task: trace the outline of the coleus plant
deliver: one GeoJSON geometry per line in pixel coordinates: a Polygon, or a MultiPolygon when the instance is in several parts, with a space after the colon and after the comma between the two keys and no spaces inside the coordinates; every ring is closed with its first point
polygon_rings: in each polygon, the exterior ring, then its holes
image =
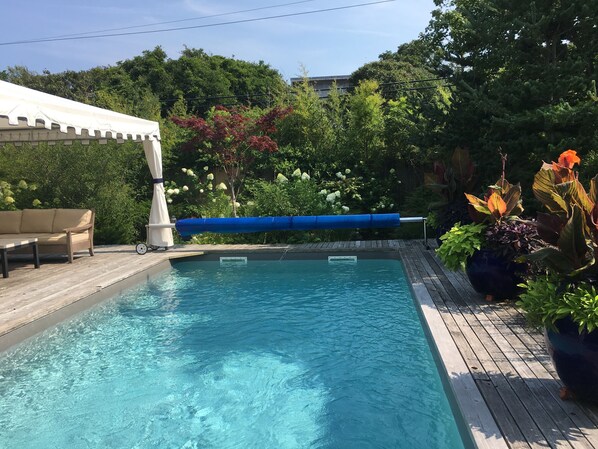
{"type": "Polygon", "coordinates": [[[544,163],[534,178],[533,189],[534,196],[544,205],[548,213],[537,213],[538,234],[549,246],[532,253],[526,259],[541,262],[550,270],[558,274],[570,277],[582,277],[593,280],[596,276],[596,253],[598,246],[598,175],[591,179],[589,192],[586,191],[573,167],[581,162],[575,150],[567,150],[560,155],[557,162],[544,163]]]}

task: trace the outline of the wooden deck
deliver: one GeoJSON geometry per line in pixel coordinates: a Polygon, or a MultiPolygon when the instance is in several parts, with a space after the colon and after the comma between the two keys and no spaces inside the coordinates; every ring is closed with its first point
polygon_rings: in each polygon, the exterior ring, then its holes
{"type": "Polygon", "coordinates": [[[273,251],[282,253],[307,252],[381,251],[398,253],[403,262],[410,281],[423,309],[455,391],[479,447],[544,448],[598,448],[598,407],[572,401],[561,401],[558,396],[560,383],[545,349],[542,335],[526,328],[521,312],[510,302],[488,303],[478,294],[474,292],[463,274],[449,272],[438,262],[432,250],[427,250],[421,241],[369,241],[365,242],[340,242],[299,245],[192,245],[138,256],[130,246],[98,247],[95,257],[81,256],[71,265],[62,260],[42,259],[41,269],[34,269],[31,263],[10,263],[10,278],[0,279],[0,338],[10,342],[13,334],[17,339],[23,329],[84,300],[95,293],[117,288],[120,281],[142,276],[149,270],[163,266],[172,258],[205,253],[273,251]],[[451,355],[451,347],[456,348],[461,357],[451,355]],[[436,308],[426,307],[426,300],[435,304],[436,308]],[[498,427],[488,420],[490,412],[498,427]],[[484,403],[490,409],[486,417],[484,403]]]}

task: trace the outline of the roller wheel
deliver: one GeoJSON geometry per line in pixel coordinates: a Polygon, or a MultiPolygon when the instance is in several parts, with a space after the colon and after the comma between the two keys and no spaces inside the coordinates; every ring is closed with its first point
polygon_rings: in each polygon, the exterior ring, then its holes
{"type": "Polygon", "coordinates": [[[146,254],[148,250],[148,246],[144,243],[140,243],[136,245],[136,250],[137,254],[142,255],[146,254]]]}

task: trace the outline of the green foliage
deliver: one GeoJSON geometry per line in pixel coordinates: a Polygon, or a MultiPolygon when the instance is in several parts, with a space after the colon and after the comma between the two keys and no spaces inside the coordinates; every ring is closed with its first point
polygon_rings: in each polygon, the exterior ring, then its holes
{"type": "Polygon", "coordinates": [[[316,168],[321,160],[325,160],[335,146],[335,136],[331,120],[323,102],[310,84],[306,76],[301,82],[292,87],[292,103],[293,111],[280,124],[277,138],[282,146],[292,146],[300,150],[298,157],[292,163],[301,164],[307,168],[312,169],[316,168]]]}
{"type": "Polygon", "coordinates": [[[591,332],[598,328],[598,293],[594,285],[583,283],[576,285],[570,285],[563,291],[559,288],[558,279],[545,276],[530,280],[520,286],[526,289],[521,295],[518,304],[525,312],[529,323],[533,326],[542,326],[554,329],[556,320],[568,317],[578,325],[578,330],[580,334],[586,331],[591,332]]]}
{"type": "Polygon", "coordinates": [[[560,302],[563,293],[559,291],[559,283],[557,278],[545,275],[529,279],[520,285],[524,290],[519,296],[519,300],[516,304],[525,311],[527,322],[534,327],[553,327],[554,321],[564,316],[559,316],[560,302]]]}
{"type": "MultiPolygon", "coordinates": [[[[458,145],[469,146],[476,161],[484,161],[488,153],[499,147],[514,157],[511,176],[527,185],[531,184],[535,163],[553,152],[573,147],[584,153],[598,148],[598,136],[595,125],[598,115],[598,104],[595,85],[598,73],[596,54],[598,39],[595,29],[598,9],[594,1],[574,0],[563,2],[534,2],[483,0],[437,0],[432,22],[425,37],[441,49],[442,70],[449,74],[454,85],[455,101],[448,117],[443,143],[448,148],[458,145]]],[[[489,181],[495,167],[491,160],[480,165],[482,176],[489,181]]]]}
{"type": "Polygon", "coordinates": [[[436,251],[438,256],[447,268],[451,270],[465,270],[466,262],[469,257],[477,250],[481,248],[484,241],[483,232],[485,228],[485,224],[473,224],[461,225],[461,223],[456,223],[449,231],[440,237],[442,244],[436,251]]]}
{"type": "Polygon", "coordinates": [[[142,149],[137,145],[130,143],[101,145],[93,143],[88,146],[78,144],[68,145],[46,145],[14,147],[6,146],[0,148],[0,178],[14,185],[22,184],[19,180],[27,179],[28,189],[22,189],[16,199],[16,206],[23,208],[34,206],[33,201],[38,200],[34,205],[47,208],[61,207],[70,208],[91,208],[96,210],[96,229],[95,238],[96,244],[111,243],[132,243],[137,240],[149,213],[148,199],[151,195],[151,183],[142,149]]]}
{"type": "Polygon", "coordinates": [[[271,182],[260,180],[254,183],[249,189],[252,200],[246,213],[251,216],[289,216],[330,214],[335,213],[336,195],[331,202],[326,200],[328,192],[320,190],[318,184],[300,172],[299,176],[279,177],[277,181],[271,182]]]}
{"type": "MultiPolygon", "coordinates": [[[[186,217],[219,218],[232,216],[233,210],[231,198],[227,193],[227,189],[223,189],[224,185],[217,180],[207,164],[194,169],[183,167],[179,173],[170,175],[172,180],[165,181],[165,196],[172,214],[177,218],[186,217]]],[[[242,207],[239,203],[237,207],[242,207]]]]}
{"type": "Polygon", "coordinates": [[[384,128],[383,98],[378,91],[378,83],[374,81],[366,80],[359,83],[349,101],[348,123],[349,133],[349,141],[354,148],[354,153],[361,159],[367,161],[379,157],[384,148],[384,142],[383,138],[384,128]]]}
{"type": "Polygon", "coordinates": [[[0,180],[0,210],[15,210],[25,208],[39,207],[41,205],[41,201],[37,198],[31,199],[37,189],[36,185],[32,183],[28,183],[23,179],[14,184],[12,184],[6,181],[0,180]]]}

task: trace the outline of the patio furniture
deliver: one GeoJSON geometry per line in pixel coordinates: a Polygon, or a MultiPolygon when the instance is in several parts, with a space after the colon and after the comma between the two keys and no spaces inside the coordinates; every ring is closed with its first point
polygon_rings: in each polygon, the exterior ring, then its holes
{"type": "Polygon", "coordinates": [[[31,247],[33,255],[35,269],[40,267],[39,257],[38,242],[38,238],[24,238],[22,239],[0,239],[0,252],[2,268],[2,273],[4,278],[8,278],[8,251],[19,249],[17,248],[31,247]]]}
{"type": "MultiPolygon", "coordinates": [[[[37,239],[40,253],[45,254],[66,254],[71,264],[75,252],[85,250],[89,251],[90,256],[94,256],[93,245],[93,236],[95,215],[93,210],[85,209],[25,209],[21,211],[0,211],[0,239],[8,239],[12,241],[17,241],[25,239],[37,239]]],[[[17,252],[21,252],[18,248],[17,252]]]]}

